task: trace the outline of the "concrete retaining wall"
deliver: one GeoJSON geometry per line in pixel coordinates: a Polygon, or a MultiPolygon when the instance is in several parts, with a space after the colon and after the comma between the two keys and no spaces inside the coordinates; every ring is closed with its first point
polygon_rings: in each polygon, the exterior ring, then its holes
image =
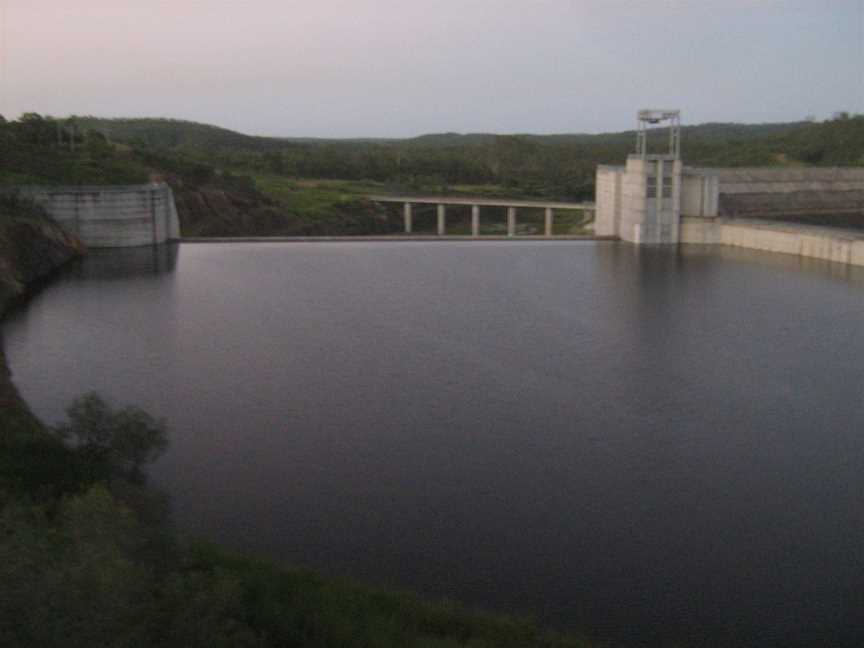
{"type": "Polygon", "coordinates": [[[85,245],[94,248],[130,247],[159,244],[180,239],[180,228],[172,189],[166,184],[150,184],[146,185],[114,186],[48,187],[35,186],[15,188],[23,195],[32,199],[43,207],[67,231],[77,234],[85,245]]]}
{"type": "Polygon", "coordinates": [[[682,174],[681,185],[681,214],[702,217],[712,217],[718,215],[719,188],[720,184],[719,177],[704,170],[685,167],[682,174]]]}
{"type": "Polygon", "coordinates": [[[709,244],[720,244],[779,253],[789,254],[864,267],[864,232],[859,231],[745,219],[704,218],[683,217],[680,224],[681,243],[709,244]]]}

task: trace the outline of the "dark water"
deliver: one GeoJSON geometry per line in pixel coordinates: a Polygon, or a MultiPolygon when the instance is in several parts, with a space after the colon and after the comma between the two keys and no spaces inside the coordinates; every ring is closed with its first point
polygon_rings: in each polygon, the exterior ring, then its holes
{"type": "Polygon", "coordinates": [[[644,250],[613,243],[492,243],[188,244],[175,251],[100,254],[66,273],[2,326],[16,382],[39,415],[57,421],[66,403],[93,388],[122,403],[136,403],[169,420],[173,433],[171,451],[154,469],[154,481],[171,493],[182,530],[333,573],[445,595],[489,608],[533,614],[545,622],[629,645],[857,645],[864,622],[864,273],[842,266],[743,252],[644,250]]]}

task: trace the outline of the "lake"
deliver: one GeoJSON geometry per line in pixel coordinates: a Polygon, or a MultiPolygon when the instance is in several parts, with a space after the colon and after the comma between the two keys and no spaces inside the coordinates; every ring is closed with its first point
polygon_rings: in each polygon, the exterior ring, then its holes
{"type": "Polygon", "coordinates": [[[544,623],[626,645],[857,645],[864,614],[864,269],[741,250],[640,248],[612,242],[205,243],[98,253],[68,269],[2,324],[3,342],[16,383],[37,414],[50,423],[61,419],[65,405],[83,392],[95,389],[118,404],[135,403],[170,423],[171,448],[151,470],[153,482],[171,495],[179,530],[290,563],[502,611],[534,615],[544,623]]]}

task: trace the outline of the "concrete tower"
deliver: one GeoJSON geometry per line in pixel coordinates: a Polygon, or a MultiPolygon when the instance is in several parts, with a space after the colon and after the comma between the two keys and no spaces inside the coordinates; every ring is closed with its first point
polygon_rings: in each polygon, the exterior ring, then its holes
{"type": "Polygon", "coordinates": [[[618,235],[622,240],[640,244],[677,244],[679,240],[682,164],[680,158],[680,114],[678,110],[640,110],[638,114],[637,144],[635,154],[629,154],[625,168],[601,166],[597,170],[597,215],[594,232],[601,235],[618,235]],[[650,152],[651,134],[660,130],[651,126],[660,125],[669,132],[663,143],[668,143],[668,149],[661,152],[650,152]]]}

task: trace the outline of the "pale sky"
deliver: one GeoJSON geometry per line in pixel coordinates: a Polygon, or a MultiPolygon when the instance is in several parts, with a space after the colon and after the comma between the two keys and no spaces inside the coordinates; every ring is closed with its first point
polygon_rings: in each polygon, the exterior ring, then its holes
{"type": "Polygon", "coordinates": [[[27,110],[51,115],[143,116],[175,117],[215,124],[252,134],[334,137],[369,136],[403,137],[432,132],[599,132],[632,129],[639,107],[681,108],[684,124],[718,121],[766,122],[799,120],[811,115],[823,119],[840,110],[864,113],[864,0],[75,0],[0,0],[0,57],[0,113],[12,118],[27,110]]]}

